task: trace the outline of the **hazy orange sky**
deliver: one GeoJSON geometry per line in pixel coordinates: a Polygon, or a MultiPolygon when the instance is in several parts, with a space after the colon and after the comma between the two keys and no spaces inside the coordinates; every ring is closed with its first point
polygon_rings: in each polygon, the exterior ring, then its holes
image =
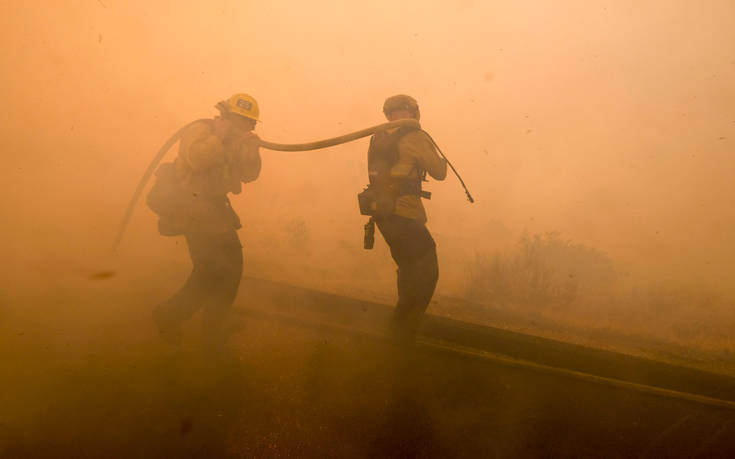
{"type": "MultiPolygon", "coordinates": [[[[461,267],[478,252],[510,245],[523,232],[561,231],[564,237],[603,250],[624,267],[665,277],[701,277],[724,288],[730,285],[735,218],[733,142],[735,138],[735,2],[607,1],[284,2],[54,1],[39,4],[4,2],[0,21],[3,110],[0,131],[3,150],[0,245],[7,277],[22,268],[67,262],[90,266],[106,254],[133,189],[156,150],[179,127],[190,120],[214,115],[213,105],[235,92],[249,92],[259,100],[263,122],[256,130],[263,138],[278,142],[300,142],[333,136],[382,122],[383,98],[396,93],[411,93],[421,104],[422,122],[463,175],[478,202],[470,206],[455,178],[426,186],[435,196],[426,206],[444,266],[443,279],[461,279],[461,267]]],[[[384,246],[362,253],[362,223],[354,198],[366,181],[366,140],[313,153],[263,152],[263,175],[232,201],[246,225],[242,232],[248,273],[276,276],[269,257],[281,258],[279,266],[307,264],[321,276],[336,270],[359,273],[367,267],[391,264],[384,246]]],[[[143,264],[166,259],[173,247],[184,261],[182,248],[156,234],[154,215],[141,204],[121,251],[143,264]]],[[[392,272],[385,272],[384,283],[390,289],[392,272]]]]}

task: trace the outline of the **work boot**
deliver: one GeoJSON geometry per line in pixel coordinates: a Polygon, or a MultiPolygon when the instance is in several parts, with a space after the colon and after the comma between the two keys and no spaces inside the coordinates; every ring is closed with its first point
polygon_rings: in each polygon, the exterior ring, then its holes
{"type": "Polygon", "coordinates": [[[160,337],[169,344],[176,346],[180,346],[182,341],[182,330],[181,323],[175,322],[167,318],[161,308],[156,308],[153,313],[153,320],[158,330],[160,337]]]}

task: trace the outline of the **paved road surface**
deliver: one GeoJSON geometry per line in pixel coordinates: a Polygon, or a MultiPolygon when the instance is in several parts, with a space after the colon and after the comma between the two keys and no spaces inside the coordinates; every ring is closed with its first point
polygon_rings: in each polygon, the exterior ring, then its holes
{"type": "Polygon", "coordinates": [[[428,321],[422,344],[407,348],[394,346],[380,335],[391,308],[250,279],[243,286],[237,313],[241,327],[231,353],[203,356],[194,344],[175,351],[159,344],[121,356],[101,349],[78,366],[38,371],[32,394],[41,401],[31,417],[0,418],[0,457],[499,457],[503,458],[544,457],[735,457],[735,410],[712,403],[698,403],[695,399],[732,401],[733,386],[728,378],[653,362],[435,318],[428,321]],[[650,391],[629,388],[654,387],[650,391]]]}

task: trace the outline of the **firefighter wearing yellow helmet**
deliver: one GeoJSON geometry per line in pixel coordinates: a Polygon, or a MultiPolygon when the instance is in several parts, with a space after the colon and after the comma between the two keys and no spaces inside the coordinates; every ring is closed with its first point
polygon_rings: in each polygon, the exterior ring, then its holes
{"type": "Polygon", "coordinates": [[[205,346],[218,351],[226,344],[225,323],[239,287],[243,265],[242,247],[236,231],[241,227],[240,220],[232,208],[228,194],[240,194],[243,184],[258,179],[261,167],[257,135],[253,132],[260,115],[257,101],[249,94],[236,94],[226,100],[218,103],[219,116],[192,124],[182,135],[177,159],[167,170],[163,165],[159,169],[157,182],[149,195],[149,206],[153,200],[160,210],[159,228],[162,235],[184,235],[193,265],[191,274],[181,289],[154,310],[154,320],[162,337],[173,344],[179,344],[181,337],[181,324],[203,308],[203,336],[205,346]],[[164,190],[156,195],[156,186],[164,190]]]}
{"type": "Polygon", "coordinates": [[[259,121],[259,108],[256,100],[251,96],[247,94],[235,94],[227,100],[226,105],[231,113],[243,116],[252,120],[259,121]]]}

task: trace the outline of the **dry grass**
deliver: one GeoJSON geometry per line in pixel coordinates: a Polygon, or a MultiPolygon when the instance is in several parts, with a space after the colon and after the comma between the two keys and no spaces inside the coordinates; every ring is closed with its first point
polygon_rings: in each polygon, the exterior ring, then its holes
{"type": "Polygon", "coordinates": [[[570,339],[603,341],[608,346],[659,357],[666,353],[676,360],[695,360],[709,362],[709,368],[720,371],[735,372],[735,300],[711,287],[692,281],[684,283],[668,279],[644,280],[621,274],[623,267],[615,265],[608,255],[594,249],[562,239],[558,233],[522,237],[513,251],[478,254],[470,267],[470,278],[466,293],[467,300],[484,306],[485,310],[476,307],[470,320],[488,322],[501,311],[504,319],[519,324],[526,323],[565,335],[570,339]]]}

